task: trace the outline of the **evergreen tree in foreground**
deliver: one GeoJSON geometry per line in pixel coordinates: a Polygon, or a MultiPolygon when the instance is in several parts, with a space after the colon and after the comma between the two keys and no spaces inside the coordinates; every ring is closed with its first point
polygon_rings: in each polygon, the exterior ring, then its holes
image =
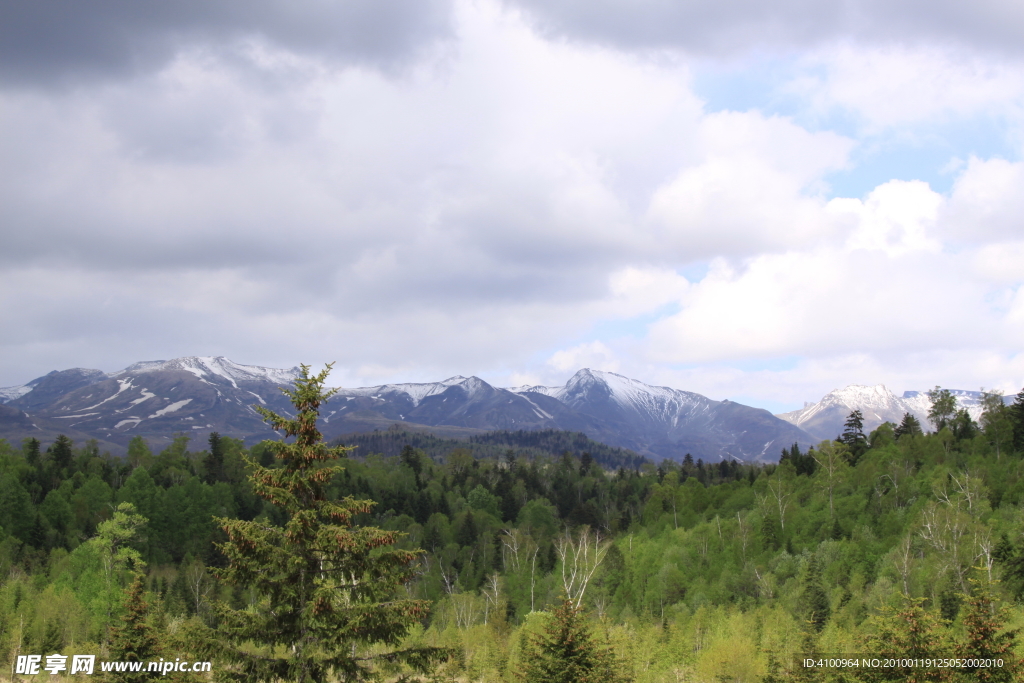
{"type": "Polygon", "coordinates": [[[575,607],[572,600],[565,600],[554,613],[543,634],[524,649],[522,667],[517,676],[526,683],[623,683],[628,680],[610,648],[599,647],[593,640],[585,624],[581,608],[575,607]]]}
{"type": "Polygon", "coordinates": [[[963,619],[966,630],[966,641],[960,646],[958,655],[965,659],[1003,659],[1003,667],[979,667],[961,670],[964,680],[969,680],[995,683],[1018,681],[1024,676],[1024,663],[1014,654],[1018,630],[1004,630],[1004,622],[1006,618],[1005,610],[997,607],[993,599],[988,585],[972,580],[975,585],[974,594],[967,599],[969,609],[963,619]]]}
{"type": "MultiPolygon", "coordinates": [[[[112,629],[112,638],[111,657],[117,661],[144,662],[155,660],[158,650],[158,640],[147,623],[148,606],[144,599],[144,576],[140,563],[136,564],[133,581],[127,593],[124,605],[126,610],[120,625],[112,629]]],[[[120,672],[112,675],[111,680],[127,683],[133,683],[151,680],[152,675],[142,670],[142,672],[120,672]]]]}
{"type": "Polygon", "coordinates": [[[268,469],[248,459],[254,493],[278,507],[286,521],[281,528],[262,520],[219,519],[230,540],[219,547],[228,559],[228,567],[218,573],[226,583],[255,589],[262,598],[253,608],[236,610],[219,603],[217,632],[198,626],[202,652],[231,665],[225,676],[236,680],[310,683],[330,680],[359,681],[378,677],[381,665],[405,664],[423,672],[449,652],[438,648],[395,649],[412,624],[427,615],[427,602],[399,598],[400,587],[412,579],[418,552],[388,549],[401,534],[353,524],[353,517],[370,510],[374,502],[347,497],[338,501],[327,500],[325,490],[332,477],[343,468],[328,464],[344,455],[346,448],[327,448],[316,425],[320,405],[334,393],[323,386],[331,366],[313,377],[303,365],[294,390],[283,390],[291,399],[297,414],[293,420],[256,405],[266,421],[291,441],[264,441],[280,461],[280,467],[268,469]]]}

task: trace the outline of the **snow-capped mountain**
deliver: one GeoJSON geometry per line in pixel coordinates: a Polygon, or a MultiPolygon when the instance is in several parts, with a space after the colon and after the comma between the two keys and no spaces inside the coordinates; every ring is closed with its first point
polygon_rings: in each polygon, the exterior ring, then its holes
{"type": "Polygon", "coordinates": [[[274,435],[251,405],[258,403],[286,411],[290,405],[279,387],[290,386],[299,369],[284,370],[241,365],[221,357],[187,357],[166,361],[140,362],[114,373],[79,368],[54,372],[23,385],[30,391],[7,390],[6,394],[16,396],[5,402],[7,419],[0,421],[0,436],[24,429],[25,417],[29,417],[34,432],[22,434],[44,439],[57,433],[65,433],[76,438],[96,438],[108,444],[123,445],[135,435],[143,435],[155,446],[168,441],[176,434],[184,432],[203,438],[212,431],[254,440],[274,435]]]}
{"type": "Polygon", "coordinates": [[[811,436],[764,411],[728,401],[714,401],[695,393],[650,385],[618,374],[582,369],[562,387],[530,386],[498,389],[478,378],[453,377],[438,383],[388,385],[339,391],[323,413],[333,428],[340,420],[357,431],[391,422],[407,422],[435,426],[444,425],[475,429],[558,429],[583,432],[591,438],[607,444],[630,449],[653,458],[681,459],[686,453],[712,462],[727,458],[750,460],[776,460],[781,450],[795,442],[807,446],[814,442],[811,436]]]}
{"type": "MultiPolygon", "coordinates": [[[[859,409],[863,414],[865,432],[869,432],[886,421],[898,424],[906,413],[915,415],[925,430],[933,428],[928,419],[931,402],[926,392],[916,391],[907,391],[899,397],[882,384],[873,386],[852,385],[832,391],[816,403],[805,405],[804,409],[776,415],[820,439],[832,439],[842,432],[846,420],[852,411],[859,409]]],[[[958,408],[965,408],[974,420],[979,420],[982,411],[981,392],[961,390],[950,390],[957,400],[958,408]]],[[[1004,401],[1012,401],[1012,397],[1004,397],[1004,401]]]]}
{"type": "Polygon", "coordinates": [[[291,385],[299,373],[299,367],[294,367],[288,370],[242,365],[223,357],[184,357],[167,361],[145,361],[134,364],[118,372],[112,373],[108,376],[113,377],[149,372],[182,370],[191,373],[201,380],[205,377],[221,377],[233,385],[237,382],[268,382],[278,385],[291,385]]]}
{"type": "MultiPolygon", "coordinates": [[[[629,449],[648,457],[681,459],[686,453],[712,462],[724,459],[777,460],[781,450],[795,442],[807,446],[816,440],[800,429],[762,410],[727,401],[715,401],[695,393],[654,386],[613,373],[581,369],[562,387],[497,388],[479,378],[456,376],[439,382],[398,384],[342,389],[321,408],[323,434],[328,438],[400,425],[450,436],[478,434],[485,431],[554,429],[582,432],[596,441],[629,449]]],[[[252,406],[261,404],[283,413],[291,407],[279,388],[290,385],[299,371],[240,365],[222,357],[189,357],[171,360],[137,363],[115,373],[78,369],[56,372],[7,391],[5,410],[0,413],[0,437],[17,438],[33,435],[44,439],[62,432],[74,438],[92,438],[123,447],[134,435],[143,435],[156,447],[183,432],[203,440],[211,430],[253,442],[273,435],[252,406]]]]}

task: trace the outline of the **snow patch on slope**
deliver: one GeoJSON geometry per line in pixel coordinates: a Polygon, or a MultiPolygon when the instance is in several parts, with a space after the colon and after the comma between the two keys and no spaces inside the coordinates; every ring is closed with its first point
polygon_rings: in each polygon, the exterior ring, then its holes
{"type": "MultiPolygon", "coordinates": [[[[117,380],[119,385],[118,391],[113,395],[92,406],[86,408],[83,410],[90,410],[116,398],[118,396],[125,391],[132,388],[132,379],[126,380],[117,380]]],[[[143,389],[144,393],[147,390],[143,389]]]]}
{"type": "Polygon", "coordinates": [[[145,388],[140,389],[141,393],[141,397],[133,400],[129,403],[134,406],[139,404],[156,396],[154,393],[150,392],[145,388]]]}
{"type": "Polygon", "coordinates": [[[192,399],[188,398],[171,404],[155,412],[146,419],[149,419],[162,416],[169,413],[177,411],[192,401],[192,399]]]}

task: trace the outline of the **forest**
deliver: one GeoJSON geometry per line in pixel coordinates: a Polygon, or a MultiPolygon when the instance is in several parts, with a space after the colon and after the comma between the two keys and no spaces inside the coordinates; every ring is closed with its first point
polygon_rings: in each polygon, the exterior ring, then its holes
{"type": "MultiPolygon", "coordinates": [[[[829,680],[1022,681],[1024,606],[1024,392],[1009,407],[993,397],[978,423],[937,388],[929,425],[909,416],[864,434],[861,414],[853,412],[842,434],[811,449],[785,448],[778,464],[619,461],[620,466],[587,452],[544,452],[544,445],[571,442],[552,435],[517,448],[504,437],[487,441],[488,455],[456,443],[422,449],[411,441],[382,454],[361,446],[343,453],[336,470],[317,469],[327,445],[314,445],[308,484],[273,441],[246,449],[241,441],[214,434],[202,445],[183,435],[157,454],[138,436],[123,460],[60,436],[52,444],[0,442],[0,663],[8,672],[20,655],[83,652],[114,658],[128,651],[134,627],[151,657],[200,659],[217,649],[207,641],[265,602],[274,589],[244,578],[237,554],[290,526],[303,515],[283,490],[315,491],[314,501],[371,546],[366,558],[389,558],[377,604],[409,605],[402,617],[351,651],[377,653],[382,645],[437,654],[425,667],[400,663],[350,672],[351,678],[469,681],[616,680],[641,682],[829,680]],[[864,659],[870,655],[960,662],[954,666],[807,668],[806,661],[864,659]],[[558,670],[560,656],[584,668],[558,670]]],[[[174,673],[171,678],[205,680],[205,674],[174,673]]]]}

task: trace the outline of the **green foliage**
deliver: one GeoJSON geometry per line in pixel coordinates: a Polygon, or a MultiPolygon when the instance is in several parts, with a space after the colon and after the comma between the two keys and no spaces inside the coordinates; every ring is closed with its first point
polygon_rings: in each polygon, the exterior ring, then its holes
{"type": "Polygon", "coordinates": [[[609,469],[622,468],[637,469],[648,460],[631,451],[606,445],[592,440],[582,433],[555,430],[511,431],[500,430],[473,436],[466,440],[440,437],[427,433],[406,431],[396,425],[391,428],[370,433],[345,435],[337,440],[335,444],[357,447],[356,454],[376,453],[389,457],[399,456],[408,446],[435,460],[442,460],[455,449],[462,449],[475,458],[501,458],[511,449],[531,459],[558,453],[568,452],[581,459],[585,453],[599,464],[609,469]]]}
{"type": "Polygon", "coordinates": [[[1013,429],[1012,410],[1004,403],[1002,395],[992,392],[983,392],[981,401],[983,410],[980,422],[985,435],[995,450],[997,459],[1001,456],[1002,452],[1013,445],[1013,429]]]}
{"type": "Polygon", "coordinates": [[[933,423],[937,432],[948,426],[957,412],[955,396],[947,389],[943,389],[937,386],[932,390],[927,392],[931,405],[928,415],[929,420],[933,423]]]}

